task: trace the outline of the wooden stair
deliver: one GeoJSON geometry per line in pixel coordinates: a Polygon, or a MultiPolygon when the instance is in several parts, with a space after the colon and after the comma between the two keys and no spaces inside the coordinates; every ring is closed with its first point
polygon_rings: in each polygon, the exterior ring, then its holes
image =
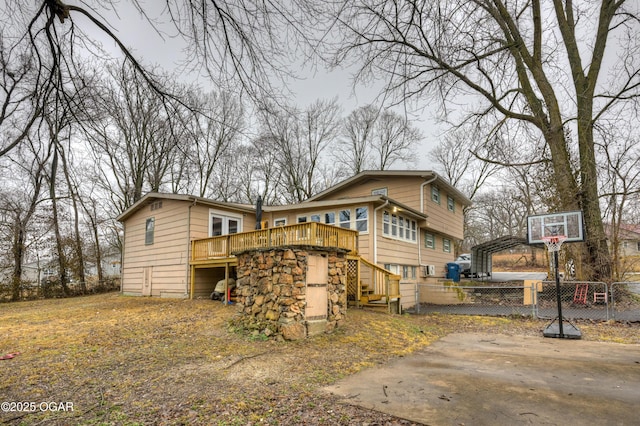
{"type": "Polygon", "coordinates": [[[373,289],[370,289],[368,284],[362,284],[361,289],[360,304],[365,305],[370,304],[373,302],[378,302],[383,299],[384,295],[379,294],[375,294],[373,289]]]}

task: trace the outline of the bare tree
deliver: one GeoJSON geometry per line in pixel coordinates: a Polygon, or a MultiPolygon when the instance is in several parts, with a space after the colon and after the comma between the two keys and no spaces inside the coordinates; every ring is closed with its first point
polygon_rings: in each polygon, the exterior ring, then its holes
{"type": "Polygon", "coordinates": [[[200,113],[194,113],[187,110],[185,139],[186,145],[184,149],[195,173],[193,177],[197,186],[195,194],[202,197],[210,195],[215,192],[213,188],[213,174],[218,163],[232,145],[239,144],[245,129],[245,115],[244,110],[239,100],[229,93],[210,93],[194,99],[194,110],[200,113]]]}
{"type": "Polygon", "coordinates": [[[402,101],[427,95],[440,97],[445,113],[449,102],[462,95],[470,99],[466,117],[495,120],[497,124],[514,120],[536,129],[547,144],[551,157],[556,191],[562,195],[562,209],[580,209],[584,212],[586,231],[585,263],[593,266],[585,278],[608,279],[611,274],[611,259],[607,246],[600,209],[594,145],[594,125],[621,104],[637,103],[640,69],[638,35],[639,24],[637,3],[608,0],[597,2],[506,2],[502,0],[416,0],[399,3],[362,0],[354,2],[331,3],[333,16],[332,25],[341,29],[343,37],[336,37],[335,65],[349,61],[364,64],[356,76],[361,79],[376,76],[384,76],[388,93],[402,101]],[[605,58],[613,59],[611,44],[618,41],[618,63],[603,67],[605,58]],[[577,138],[573,140],[567,138],[566,128],[574,128],[577,138]],[[571,160],[575,151],[578,160],[571,160]]]}
{"type": "Polygon", "coordinates": [[[623,233],[628,226],[634,224],[634,218],[628,213],[635,210],[632,206],[634,201],[640,194],[640,150],[638,141],[633,134],[622,135],[613,130],[601,147],[606,160],[601,166],[603,179],[601,179],[604,190],[602,195],[605,206],[604,210],[609,221],[608,232],[614,263],[614,278],[618,281],[622,280],[626,271],[620,256],[621,232],[623,233]]]}
{"type": "Polygon", "coordinates": [[[484,136],[481,129],[469,126],[455,129],[446,134],[440,143],[434,149],[429,152],[428,156],[435,164],[435,169],[448,179],[449,183],[463,192],[471,201],[486,182],[500,170],[500,165],[492,162],[481,160],[476,154],[485,143],[484,136]]]}
{"type": "MultiPolygon", "coordinates": [[[[96,5],[67,3],[62,0],[43,0],[32,2],[8,0],[0,4],[0,21],[6,24],[0,28],[0,80],[5,97],[0,102],[4,107],[0,113],[0,130],[11,129],[11,135],[0,147],[0,156],[17,146],[24,138],[40,113],[44,110],[41,94],[53,90],[64,94],[65,88],[54,81],[61,75],[77,77],[76,68],[86,57],[109,58],[109,53],[103,49],[101,38],[105,37],[114,42],[136,74],[164,100],[176,99],[171,87],[163,85],[144,64],[117,35],[116,29],[120,26],[133,24],[119,20],[121,16],[135,16],[129,6],[114,0],[108,0],[96,5]]],[[[256,100],[275,99],[271,78],[283,80],[292,76],[285,65],[300,58],[289,54],[289,48],[305,41],[304,23],[309,16],[297,3],[281,0],[240,2],[229,0],[211,2],[207,0],[192,1],[168,0],[159,8],[158,3],[133,0],[132,5],[145,25],[160,39],[173,27],[184,43],[185,55],[182,63],[184,72],[196,70],[207,75],[220,87],[239,87],[256,100]]]]}
{"type": "Polygon", "coordinates": [[[11,300],[20,300],[20,286],[22,282],[23,266],[26,255],[31,222],[37,211],[38,205],[42,202],[44,189],[46,184],[47,162],[51,155],[51,151],[42,146],[31,138],[27,137],[21,149],[14,152],[10,158],[12,165],[10,169],[13,177],[20,176],[20,187],[9,185],[10,179],[0,193],[0,212],[2,216],[3,234],[10,242],[11,264],[11,300]]]}
{"type": "Polygon", "coordinates": [[[339,141],[335,154],[336,161],[342,165],[354,175],[369,168],[368,166],[370,159],[370,147],[375,125],[379,115],[379,109],[372,105],[367,105],[356,109],[349,114],[344,120],[342,132],[343,136],[339,141]]]}
{"type": "Polygon", "coordinates": [[[410,124],[406,118],[390,110],[386,110],[381,113],[376,122],[375,127],[374,134],[371,142],[374,155],[374,165],[377,170],[385,170],[390,169],[393,165],[398,163],[411,164],[415,162],[416,156],[416,147],[422,138],[422,134],[417,128],[410,124]]]}
{"type": "Polygon", "coordinates": [[[97,100],[103,113],[90,124],[87,134],[97,166],[95,172],[101,179],[104,190],[111,196],[116,208],[116,215],[135,203],[148,191],[159,191],[167,179],[177,150],[177,142],[172,131],[175,125],[165,108],[167,104],[160,99],[142,83],[133,72],[126,66],[120,69],[111,68],[113,80],[101,93],[97,100]],[[105,168],[102,164],[110,165],[105,168]]]}
{"type": "Polygon", "coordinates": [[[269,111],[263,111],[263,125],[265,129],[261,141],[278,150],[278,155],[274,157],[279,164],[280,180],[279,186],[284,192],[286,202],[293,203],[301,202],[324,188],[320,187],[322,181],[319,172],[324,160],[323,153],[327,148],[337,137],[340,122],[339,109],[335,99],[331,101],[317,101],[302,111],[287,112],[282,110],[277,112],[269,111]]]}

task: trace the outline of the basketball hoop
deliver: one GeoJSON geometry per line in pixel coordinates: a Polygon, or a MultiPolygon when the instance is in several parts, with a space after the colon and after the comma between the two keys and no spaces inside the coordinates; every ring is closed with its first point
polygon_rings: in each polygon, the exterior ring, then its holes
{"type": "Polygon", "coordinates": [[[550,253],[555,252],[559,252],[562,244],[567,238],[566,236],[562,235],[555,236],[546,236],[540,237],[550,253]]]}

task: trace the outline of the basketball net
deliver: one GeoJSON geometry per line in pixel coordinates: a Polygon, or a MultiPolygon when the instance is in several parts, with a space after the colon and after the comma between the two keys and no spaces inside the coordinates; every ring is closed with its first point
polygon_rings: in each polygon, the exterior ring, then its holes
{"type": "Polygon", "coordinates": [[[567,238],[568,237],[561,235],[557,235],[559,236],[548,236],[542,237],[542,239],[547,248],[550,253],[555,252],[559,252],[560,249],[562,244],[567,238]]]}

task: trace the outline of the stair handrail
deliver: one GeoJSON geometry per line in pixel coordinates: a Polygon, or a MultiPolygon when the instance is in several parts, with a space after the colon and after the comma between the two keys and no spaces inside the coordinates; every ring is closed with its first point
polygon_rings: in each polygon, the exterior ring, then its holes
{"type": "MultiPolygon", "coordinates": [[[[390,310],[390,304],[391,300],[400,300],[401,296],[399,283],[400,283],[401,276],[394,273],[378,265],[373,263],[362,257],[360,257],[360,261],[365,265],[369,267],[373,270],[374,290],[377,294],[384,294],[385,296],[388,309],[390,310]],[[377,276],[378,274],[382,275],[383,283],[378,283],[377,276]]],[[[362,291],[360,286],[358,286],[358,291],[357,300],[359,300],[362,295],[362,291]]]]}

